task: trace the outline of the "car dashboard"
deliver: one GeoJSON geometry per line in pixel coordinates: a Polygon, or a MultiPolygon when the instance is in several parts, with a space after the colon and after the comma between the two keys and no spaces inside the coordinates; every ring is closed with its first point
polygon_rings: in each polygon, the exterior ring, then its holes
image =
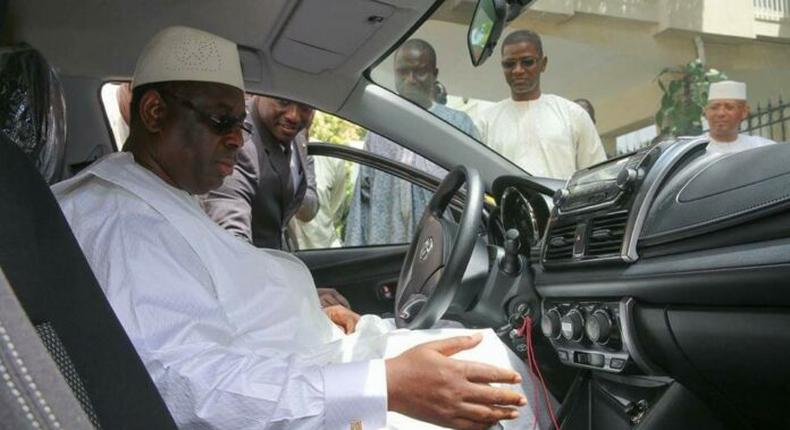
{"type": "MultiPolygon", "coordinates": [[[[712,155],[705,151],[708,141],[703,137],[664,142],[577,172],[552,198],[553,208],[546,204],[546,190],[527,177],[500,177],[493,186],[498,205],[489,230],[516,230],[523,239],[520,251],[529,262],[535,294],[539,299],[541,330],[562,366],[587,370],[595,379],[613,381],[617,387],[643,385],[645,379],[676,382],[704,401],[719,422],[738,423],[757,428],[789,423],[781,407],[789,400],[790,362],[790,330],[775,330],[779,327],[790,328],[790,289],[782,287],[790,272],[790,193],[787,186],[790,178],[790,145],[773,145],[736,154],[712,155]]],[[[505,233],[489,233],[494,241],[505,233]]],[[[654,404],[660,396],[649,397],[654,404]]]]}

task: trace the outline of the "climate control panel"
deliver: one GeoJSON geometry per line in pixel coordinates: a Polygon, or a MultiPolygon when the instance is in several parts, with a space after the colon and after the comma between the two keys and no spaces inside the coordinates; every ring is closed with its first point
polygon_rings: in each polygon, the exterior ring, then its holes
{"type": "Polygon", "coordinates": [[[541,324],[542,333],[550,340],[563,364],[621,373],[628,365],[630,357],[629,351],[623,340],[622,322],[620,313],[621,306],[620,302],[604,302],[588,301],[570,302],[543,301],[541,324]]]}

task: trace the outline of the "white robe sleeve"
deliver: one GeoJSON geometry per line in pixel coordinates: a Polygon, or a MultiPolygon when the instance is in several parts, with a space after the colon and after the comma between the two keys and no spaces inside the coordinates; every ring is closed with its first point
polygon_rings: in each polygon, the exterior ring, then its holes
{"type": "Polygon", "coordinates": [[[606,154],[596,128],[588,113],[578,106],[572,106],[570,116],[573,122],[574,143],[576,150],[576,169],[582,169],[606,160],[606,154]]]}
{"type": "Polygon", "coordinates": [[[473,123],[478,133],[478,140],[488,146],[492,146],[491,145],[488,140],[488,133],[489,113],[488,108],[473,118],[473,123]]]}
{"type": "Polygon", "coordinates": [[[386,376],[383,360],[378,360],[323,366],[308,364],[303,357],[271,348],[252,334],[241,332],[231,324],[207,270],[187,241],[166,221],[151,209],[139,208],[145,203],[121,202],[115,208],[132,216],[90,215],[91,202],[83,200],[64,206],[64,212],[113,308],[181,429],[349,429],[352,421],[359,421],[366,429],[386,426],[386,376]]]}

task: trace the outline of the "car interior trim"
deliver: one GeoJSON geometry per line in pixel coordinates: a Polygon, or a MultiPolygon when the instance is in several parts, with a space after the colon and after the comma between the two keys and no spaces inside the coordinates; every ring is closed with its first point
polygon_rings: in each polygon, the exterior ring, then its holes
{"type": "Polygon", "coordinates": [[[624,240],[626,248],[624,254],[625,261],[634,262],[639,258],[637,244],[646,218],[652,202],[664,180],[675,165],[688,153],[708,141],[706,136],[677,143],[667,149],[666,153],[659,157],[646,177],[635,198],[634,208],[637,208],[626,230],[624,240]]]}
{"type": "Polygon", "coordinates": [[[663,375],[667,374],[651,361],[640,347],[637,341],[634,322],[634,308],[636,301],[631,297],[626,297],[621,300],[619,305],[620,313],[622,336],[622,340],[625,347],[629,352],[634,362],[645,372],[650,375],[663,375]]]}

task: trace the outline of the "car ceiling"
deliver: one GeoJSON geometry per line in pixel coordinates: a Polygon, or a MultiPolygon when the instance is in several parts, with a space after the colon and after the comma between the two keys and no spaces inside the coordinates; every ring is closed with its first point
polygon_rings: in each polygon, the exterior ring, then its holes
{"type": "MultiPolygon", "coordinates": [[[[79,111],[71,110],[69,140],[73,146],[69,162],[79,162],[90,159],[94,148],[80,144],[110,139],[104,130],[98,130],[95,115],[102,108],[85,91],[98,94],[101,81],[130,79],[137,56],[151,36],[164,27],[181,24],[203,29],[234,41],[239,45],[246,88],[251,92],[279,96],[303,102],[352,121],[391,139],[449,169],[457,165],[473,166],[479,170],[488,189],[501,174],[524,175],[517,166],[478,142],[395,94],[368,81],[364,72],[385,56],[398,41],[405,38],[440,1],[400,0],[241,0],[227,1],[205,0],[143,0],[132,2],[125,0],[11,0],[6,19],[10,26],[3,34],[5,43],[25,42],[40,50],[62,75],[72,81],[82,81],[79,93],[72,91],[72,103],[83,106],[79,111]]],[[[544,180],[555,188],[557,181],[544,180]]]]}
{"type": "Polygon", "coordinates": [[[413,0],[305,0],[297,1],[275,0],[240,0],[232,1],[198,0],[183,1],[73,0],[55,1],[30,0],[10,2],[8,12],[13,42],[26,42],[40,50],[64,75],[108,78],[128,78],[132,74],[137,56],[148,39],[161,28],[172,25],[186,25],[209,31],[234,41],[240,45],[247,90],[291,97],[328,111],[337,111],[354,87],[364,71],[386,53],[433,6],[432,2],[413,0]]]}

